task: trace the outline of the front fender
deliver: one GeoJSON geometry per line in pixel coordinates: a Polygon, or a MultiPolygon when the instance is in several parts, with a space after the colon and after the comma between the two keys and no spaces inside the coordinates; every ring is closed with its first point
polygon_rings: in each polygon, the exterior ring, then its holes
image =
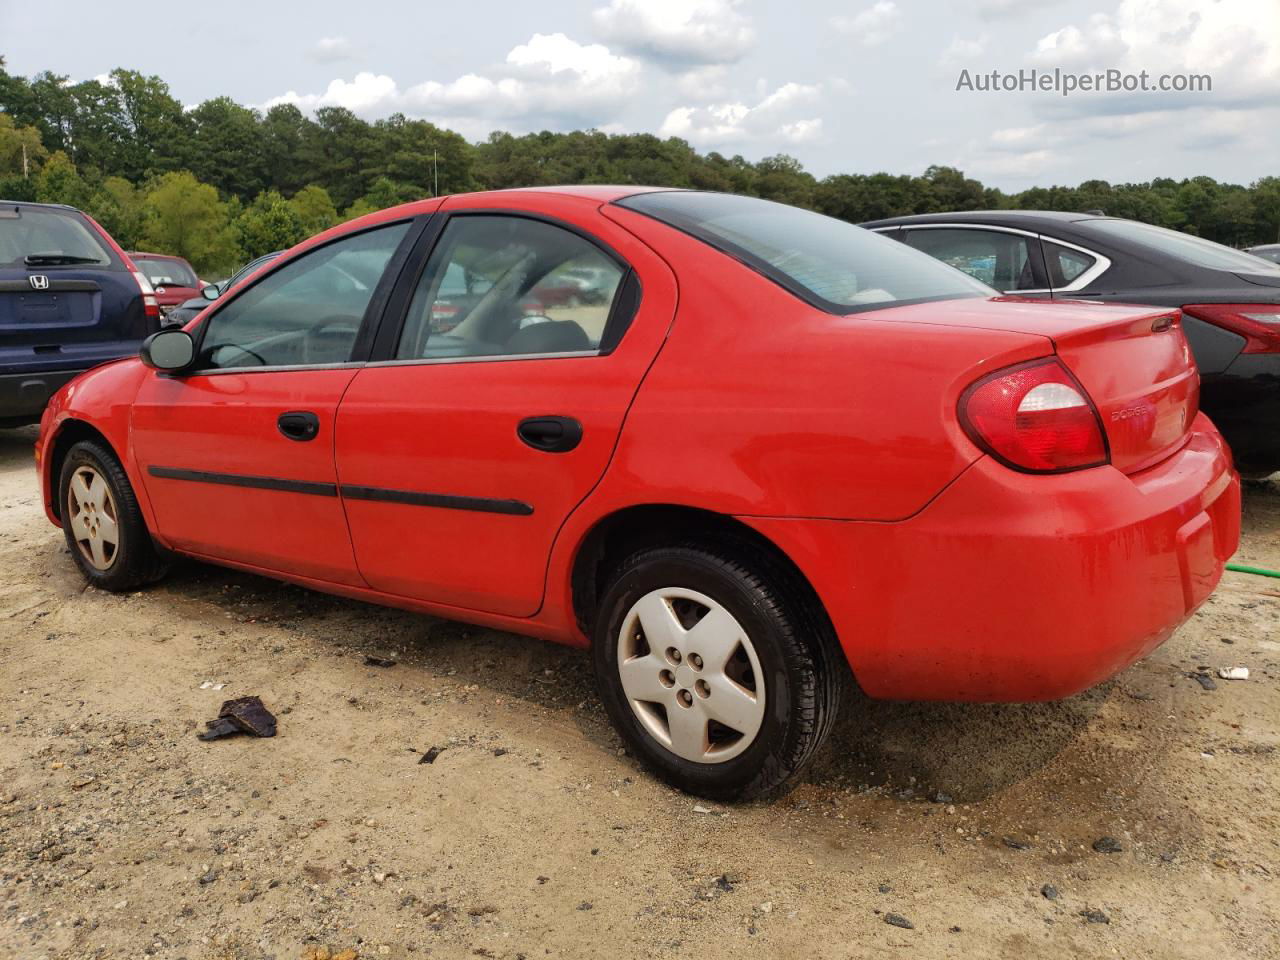
{"type": "Polygon", "coordinates": [[[153,375],[137,358],[125,358],[89,370],[69,382],[52,396],[42,416],[36,450],[42,498],[47,518],[57,526],[61,526],[54,495],[57,479],[53,474],[60,464],[62,448],[82,435],[98,434],[105,439],[122,463],[150,529],[155,529],[150,506],[135,466],[131,450],[130,425],[132,404],[144,376],[153,375]]]}

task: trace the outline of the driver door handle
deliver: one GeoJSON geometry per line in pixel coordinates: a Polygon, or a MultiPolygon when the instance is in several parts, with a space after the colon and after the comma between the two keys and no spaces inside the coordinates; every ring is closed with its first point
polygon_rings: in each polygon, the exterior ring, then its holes
{"type": "Polygon", "coordinates": [[[294,441],[303,442],[313,440],[319,433],[319,419],[317,415],[308,411],[290,411],[278,415],[277,424],[279,432],[286,438],[294,441]]]}

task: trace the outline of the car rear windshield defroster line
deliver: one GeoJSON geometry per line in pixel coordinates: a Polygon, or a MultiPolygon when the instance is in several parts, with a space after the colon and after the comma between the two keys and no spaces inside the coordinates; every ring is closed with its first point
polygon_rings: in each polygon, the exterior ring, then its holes
{"type": "Polygon", "coordinates": [[[997,292],[967,275],[901,243],[840,220],[784,204],[736,195],[693,191],[659,191],[623,197],[615,204],[651,217],[684,232],[737,259],[817,308],[838,314],[947,299],[996,296],[997,292]]]}

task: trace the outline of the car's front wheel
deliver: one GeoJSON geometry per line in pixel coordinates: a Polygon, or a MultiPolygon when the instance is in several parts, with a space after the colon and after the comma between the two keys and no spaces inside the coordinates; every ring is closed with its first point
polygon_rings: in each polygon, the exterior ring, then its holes
{"type": "Polygon", "coordinates": [[[757,573],[770,567],[692,546],[646,549],[623,562],[604,595],[593,640],[594,663],[604,704],[619,732],[643,762],[670,783],[688,792],[715,799],[741,800],[776,791],[798,776],[825,737],[837,710],[843,665],[833,662],[819,620],[793,585],[757,573]]]}
{"type": "Polygon", "coordinates": [[[166,565],[151,539],[127,475],[114,454],[100,443],[81,440],[71,447],[63,462],[58,485],[61,522],[69,550],[86,579],[95,586],[110,591],[129,590],[158,579],[165,573],[166,565]]]}

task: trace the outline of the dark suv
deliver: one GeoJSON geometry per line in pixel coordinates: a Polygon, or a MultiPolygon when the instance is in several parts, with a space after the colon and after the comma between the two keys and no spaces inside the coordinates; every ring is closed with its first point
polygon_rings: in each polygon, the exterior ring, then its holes
{"type": "Polygon", "coordinates": [[[93,219],[72,207],[0,200],[0,429],[37,422],[50,395],[80,372],[104,362],[136,354],[143,339],[160,328],[160,310],[151,286],[113,239],[93,219]]]}

